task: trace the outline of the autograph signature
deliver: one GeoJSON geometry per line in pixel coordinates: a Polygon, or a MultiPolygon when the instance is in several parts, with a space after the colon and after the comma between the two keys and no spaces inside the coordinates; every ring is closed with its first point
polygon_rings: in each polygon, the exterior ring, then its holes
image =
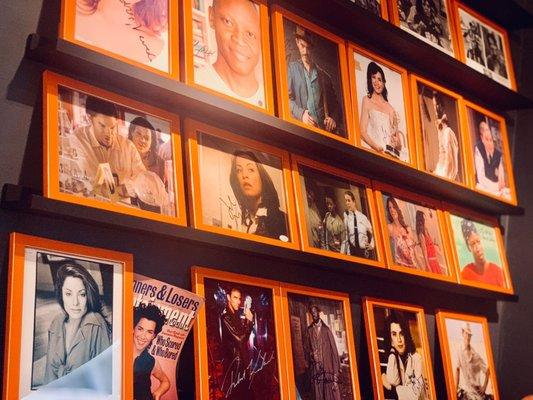
{"type": "Polygon", "coordinates": [[[267,352],[264,353],[260,350],[256,357],[252,358],[246,368],[241,370],[241,361],[239,357],[236,357],[231,363],[225,375],[222,385],[222,390],[225,394],[227,398],[239,384],[247,380],[248,382],[248,388],[250,388],[256,375],[272,362],[274,361],[274,352],[269,353],[267,352]]]}
{"type": "Polygon", "coordinates": [[[193,50],[194,56],[198,56],[202,54],[206,54],[204,55],[209,56],[215,54],[215,51],[210,51],[208,47],[207,46],[202,44],[199,40],[194,40],[193,45],[193,50]]]}
{"type": "Polygon", "coordinates": [[[220,203],[226,207],[227,208],[230,220],[237,220],[241,219],[242,215],[237,203],[233,202],[230,197],[229,195],[225,201],[221,196],[219,199],[220,203]]]}

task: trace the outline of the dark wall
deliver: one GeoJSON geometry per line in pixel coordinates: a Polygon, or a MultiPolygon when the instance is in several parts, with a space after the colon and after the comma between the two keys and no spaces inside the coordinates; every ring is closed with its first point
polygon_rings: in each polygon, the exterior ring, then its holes
{"type": "MultiPolygon", "coordinates": [[[[5,291],[9,232],[16,231],[49,238],[134,253],[136,271],[186,288],[190,287],[189,269],[191,265],[203,265],[273,279],[342,291],[350,292],[359,369],[363,398],[371,398],[371,385],[360,303],[361,296],[374,296],[423,305],[426,311],[432,354],[439,398],[444,398],[444,381],[435,331],[434,311],[438,308],[446,308],[464,312],[485,314],[489,317],[502,399],[515,399],[529,392],[533,393],[533,374],[528,364],[533,358],[533,345],[527,342],[533,330],[533,280],[528,279],[529,260],[533,259],[533,247],[529,244],[533,235],[533,212],[526,212],[525,216],[503,219],[514,285],[521,299],[518,303],[502,303],[443,292],[413,285],[401,285],[388,281],[379,281],[371,277],[322,269],[314,269],[301,265],[288,265],[282,261],[200,245],[192,245],[172,238],[142,235],[136,232],[61,220],[48,216],[36,216],[21,212],[0,210],[0,285],[1,301],[5,303],[5,291]]],[[[20,0],[3,2],[0,17],[0,136],[0,184],[15,183],[41,190],[42,182],[41,67],[23,57],[26,38],[32,31],[49,35],[55,31],[59,6],[57,0],[20,0]]],[[[533,126],[533,111],[510,112],[514,121],[509,130],[515,150],[515,171],[520,204],[528,209],[528,204],[533,204],[533,182],[527,171],[533,171],[533,160],[530,154],[533,147],[533,137],[527,128],[533,126]]],[[[519,88],[533,96],[533,79],[526,69],[533,61],[533,31],[512,35],[519,88]]],[[[188,340],[181,364],[179,385],[182,389],[183,399],[193,398],[193,351],[192,340],[188,340]]],[[[6,305],[2,305],[1,319],[6,305]]]]}

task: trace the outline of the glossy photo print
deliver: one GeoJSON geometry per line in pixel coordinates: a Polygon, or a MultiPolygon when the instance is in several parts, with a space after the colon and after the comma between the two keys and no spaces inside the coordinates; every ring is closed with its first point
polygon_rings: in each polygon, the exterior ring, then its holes
{"type": "Polygon", "coordinates": [[[133,108],[140,104],[68,79],[47,73],[45,77],[45,89],[48,124],[45,128],[46,140],[45,155],[46,163],[45,184],[47,196],[71,202],[174,223],[184,223],[184,201],[180,154],[176,151],[180,145],[175,134],[178,125],[176,117],[151,107],[133,108]]]}
{"type": "Polygon", "coordinates": [[[454,57],[454,49],[452,29],[453,29],[452,16],[450,12],[448,0],[392,0],[393,4],[393,11],[396,15],[397,24],[403,29],[423,41],[454,57]]]}
{"type": "Polygon", "coordinates": [[[391,304],[365,299],[365,320],[367,332],[367,337],[374,387],[375,399],[383,400],[388,399],[399,399],[436,400],[433,376],[423,309],[416,307],[391,304]]]}
{"type": "Polygon", "coordinates": [[[212,278],[207,276],[197,278],[196,292],[205,298],[205,312],[196,328],[200,354],[196,362],[201,362],[200,375],[197,380],[198,391],[203,394],[196,397],[213,400],[232,399],[232,400],[267,399],[280,400],[282,396],[282,374],[278,365],[279,352],[277,332],[275,311],[277,299],[272,287],[251,284],[252,278],[241,280],[212,278]]]}
{"type": "Polygon", "coordinates": [[[131,258],[127,255],[62,243],[13,233],[11,237],[13,251],[10,293],[19,303],[9,305],[20,316],[10,320],[7,332],[11,355],[6,373],[18,363],[18,371],[11,370],[11,375],[19,377],[17,386],[12,378],[7,384],[7,398],[53,398],[58,395],[77,397],[105,398],[120,397],[124,389],[122,372],[124,355],[120,346],[124,324],[131,321],[129,315],[125,315],[123,304],[124,299],[125,271],[131,267],[131,258]]]}
{"type": "Polygon", "coordinates": [[[258,108],[272,112],[270,65],[267,11],[265,6],[261,1],[241,0],[186,0],[185,5],[186,26],[187,34],[186,43],[188,80],[195,84],[258,108]]]}
{"type": "Polygon", "coordinates": [[[466,105],[466,117],[470,139],[470,155],[473,165],[474,181],[475,189],[491,195],[507,202],[516,203],[514,189],[514,185],[512,179],[511,163],[507,140],[506,128],[504,119],[491,113],[485,111],[477,107],[471,107],[466,105]]]}
{"type": "Polygon", "coordinates": [[[509,43],[506,31],[461,4],[456,4],[457,9],[459,24],[458,28],[460,36],[460,47],[462,51],[461,55],[465,63],[476,70],[486,75],[497,82],[511,89],[516,90],[516,85],[514,79],[514,73],[512,65],[509,43]]]}
{"type": "Polygon", "coordinates": [[[477,399],[482,400],[498,400],[499,397],[487,320],[483,317],[444,312],[438,312],[436,316],[439,333],[439,338],[445,371],[446,382],[449,400],[477,399]]]}
{"type": "Polygon", "coordinates": [[[426,171],[450,181],[465,184],[465,168],[462,136],[458,97],[419,80],[415,79],[416,91],[416,112],[420,128],[421,142],[421,167],[426,171]]]}
{"type": "Polygon", "coordinates": [[[453,213],[449,213],[449,223],[451,227],[452,243],[453,249],[456,255],[460,279],[462,283],[475,285],[477,284],[503,290],[510,290],[508,278],[508,268],[502,242],[501,234],[497,226],[471,218],[460,216],[453,213]]]}
{"type": "Polygon", "coordinates": [[[378,253],[377,249],[379,241],[374,228],[374,216],[368,196],[369,192],[365,184],[370,185],[364,180],[351,180],[341,174],[336,174],[334,170],[326,172],[315,168],[304,161],[297,163],[298,178],[297,191],[300,198],[300,206],[303,210],[303,214],[305,234],[303,240],[306,240],[307,247],[333,253],[376,261],[378,260],[378,253]]]}
{"type": "Polygon", "coordinates": [[[439,211],[431,206],[422,205],[416,201],[411,201],[386,192],[380,195],[382,204],[383,220],[384,224],[382,228],[386,234],[386,247],[388,242],[391,267],[401,269],[408,272],[419,273],[443,279],[455,279],[447,261],[439,211]]]}
{"type": "Polygon", "coordinates": [[[409,132],[411,131],[410,119],[408,98],[407,74],[405,70],[388,63],[354,47],[350,52],[353,61],[350,73],[355,75],[355,83],[352,87],[354,98],[356,102],[359,132],[358,144],[364,148],[389,157],[408,163],[412,163],[409,132]]]}
{"type": "Polygon", "coordinates": [[[356,382],[353,383],[354,369],[353,336],[347,331],[353,327],[347,325],[345,302],[339,299],[331,299],[327,297],[311,296],[312,289],[306,294],[301,292],[293,293],[289,288],[286,293],[290,333],[290,341],[292,360],[293,377],[295,385],[295,398],[305,400],[330,399],[360,399],[356,382]]]}
{"type": "Polygon", "coordinates": [[[177,4],[167,0],[145,0],[123,1],[95,0],[62,0],[62,37],[78,44],[156,72],[166,74],[177,77],[178,69],[177,51],[173,51],[172,46],[177,46],[177,4]]]}

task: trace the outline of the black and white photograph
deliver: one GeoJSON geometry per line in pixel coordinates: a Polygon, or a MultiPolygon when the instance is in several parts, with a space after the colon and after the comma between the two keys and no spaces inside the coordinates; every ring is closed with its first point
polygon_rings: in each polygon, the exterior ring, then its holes
{"type": "Polygon", "coordinates": [[[387,0],[352,0],[357,6],[361,7],[375,15],[379,17],[385,18],[385,16],[383,12],[382,3],[387,0]]]}

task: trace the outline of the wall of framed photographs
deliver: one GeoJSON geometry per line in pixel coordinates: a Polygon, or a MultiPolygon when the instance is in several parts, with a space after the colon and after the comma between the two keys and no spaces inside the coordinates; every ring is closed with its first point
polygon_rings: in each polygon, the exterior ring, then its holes
{"type": "MultiPolygon", "coordinates": [[[[521,297],[518,305],[505,302],[500,304],[496,301],[498,297],[484,296],[482,291],[449,292],[450,286],[429,283],[428,287],[424,287],[428,279],[415,276],[410,281],[409,276],[399,279],[400,273],[390,274],[369,272],[370,268],[364,269],[364,273],[348,271],[346,267],[349,263],[344,263],[344,267],[338,270],[325,266],[320,267],[316,264],[325,261],[329,264],[328,257],[316,258],[311,257],[301,258],[288,251],[292,256],[289,269],[282,259],[282,253],[277,253],[272,257],[261,253],[257,253],[253,245],[248,246],[245,241],[233,242],[243,246],[243,253],[235,252],[235,247],[215,243],[215,236],[210,236],[212,242],[206,241],[204,236],[192,234],[192,239],[187,239],[185,233],[174,239],[168,233],[147,238],[146,229],[150,230],[150,221],[146,222],[147,226],[138,230],[132,227],[124,230],[113,224],[122,218],[106,211],[91,211],[83,212],[83,207],[74,206],[74,212],[81,215],[70,217],[79,220],[69,221],[61,211],[62,205],[55,207],[56,217],[43,211],[41,215],[33,216],[26,211],[32,211],[32,205],[17,210],[5,208],[1,210],[2,218],[3,247],[7,248],[7,232],[16,231],[92,246],[133,253],[135,258],[135,271],[151,275],[183,287],[189,287],[189,266],[196,265],[242,273],[267,279],[349,293],[351,303],[358,371],[362,398],[371,397],[372,385],[363,329],[361,298],[365,296],[421,305],[426,311],[426,320],[428,327],[428,341],[434,363],[437,399],[445,392],[445,381],[439,358],[439,347],[435,330],[436,325],[434,316],[437,309],[453,310],[465,314],[482,314],[489,318],[495,362],[501,394],[525,394],[529,389],[526,380],[520,387],[512,387],[512,376],[509,372],[510,359],[518,359],[520,353],[511,345],[513,334],[515,338],[520,337],[520,331],[515,325],[527,327],[529,322],[524,320],[517,311],[529,303],[524,288],[528,283],[521,279],[526,264],[521,256],[528,251],[526,246],[527,230],[527,217],[503,218],[496,222],[485,216],[501,209],[515,211],[519,210],[499,200],[494,200],[481,193],[473,193],[467,185],[461,185],[461,179],[465,179],[465,173],[474,163],[471,149],[467,147],[472,141],[466,137],[458,146],[458,152],[461,156],[455,177],[448,182],[443,180],[442,186],[447,188],[444,198],[450,202],[449,207],[435,207],[441,209],[457,211],[458,217],[439,215],[447,230],[461,236],[468,229],[482,233],[486,237],[490,236],[488,227],[504,225],[504,234],[509,260],[514,278],[514,289],[521,297]],[[454,201],[467,206],[467,211],[454,209],[454,201]],[[100,215],[100,222],[88,223],[92,215],[100,215]],[[472,204],[479,206],[478,213],[471,214],[472,204]],[[511,332],[511,338],[503,337],[503,332],[511,332]],[[455,198],[453,192],[457,190],[462,196],[455,198]],[[488,208],[483,208],[482,204],[488,204],[488,208]],[[513,235],[513,229],[520,235],[513,235]],[[455,179],[459,184],[453,183],[455,179]]],[[[22,186],[32,188],[37,193],[42,192],[43,184],[35,171],[40,169],[42,156],[41,132],[43,116],[40,112],[42,99],[38,96],[41,79],[41,72],[34,62],[23,57],[25,35],[35,31],[50,37],[56,35],[50,27],[50,20],[58,19],[59,9],[47,8],[39,9],[34,5],[28,3],[26,12],[9,7],[7,16],[21,15],[21,23],[25,28],[24,34],[14,31],[6,32],[7,37],[12,39],[6,44],[6,53],[13,56],[2,68],[6,71],[7,98],[2,101],[2,116],[5,112],[6,130],[6,147],[2,151],[6,156],[2,157],[5,167],[0,174],[2,183],[16,183],[22,186]],[[12,115],[19,115],[17,122],[13,121],[12,115]]],[[[456,86],[451,83],[442,82],[442,76],[438,71],[433,75],[412,67],[412,61],[407,71],[416,73],[426,78],[432,78],[429,82],[410,80],[404,90],[412,96],[413,104],[407,101],[405,114],[413,113],[412,117],[404,118],[406,138],[403,144],[412,144],[413,150],[411,156],[420,166],[423,159],[428,171],[435,173],[437,162],[425,154],[434,151],[435,143],[430,140],[425,148],[418,148],[419,141],[414,136],[422,131],[413,127],[410,132],[406,120],[416,127],[418,115],[420,127],[425,123],[420,111],[416,112],[414,104],[414,93],[420,96],[424,104],[431,105],[433,100],[432,96],[424,96],[423,91],[439,90],[448,96],[444,101],[444,108],[452,110],[455,90],[463,97],[475,101],[469,108],[460,108],[457,119],[463,122],[454,122],[463,129],[470,119],[479,125],[474,112],[485,112],[492,124],[496,125],[502,121],[497,115],[509,116],[502,112],[514,107],[496,106],[497,114],[487,113],[485,109],[478,109],[475,104],[490,105],[485,94],[478,95],[470,90],[477,85],[489,82],[479,75],[466,75],[477,77],[474,86],[456,86]],[[435,80],[440,82],[438,86],[431,87],[435,80]],[[471,118],[466,110],[471,110],[471,118]],[[425,89],[420,85],[427,85],[425,89]]],[[[278,132],[274,132],[272,144],[290,153],[308,155],[316,159],[320,149],[334,150],[336,145],[329,141],[324,142],[321,137],[308,139],[313,135],[306,129],[301,130],[283,145],[283,134],[287,134],[287,125],[276,118],[260,118],[256,112],[248,112],[246,107],[232,106],[232,100],[224,101],[209,93],[202,95],[199,90],[190,94],[192,101],[220,110],[206,120],[217,128],[226,128],[226,121],[232,118],[235,113],[242,113],[242,118],[227,124],[228,130],[246,138],[267,142],[263,134],[269,127],[279,125],[278,132]],[[258,133],[245,134],[246,124],[238,130],[234,128],[246,119],[249,129],[256,117],[259,124],[263,124],[258,133]],[[301,132],[305,133],[304,148],[297,149],[297,137],[301,132]],[[306,152],[311,148],[311,153],[306,152]]],[[[138,97],[137,89],[127,90],[128,82],[143,81],[148,74],[150,83],[145,87],[152,88],[146,91],[147,103],[154,105],[154,101],[159,83],[168,81],[155,79],[148,73],[142,72],[135,63],[128,71],[132,71],[132,80],[109,86],[101,84],[113,74],[99,78],[95,75],[98,70],[80,75],[80,79],[85,82],[136,100],[140,104],[144,104],[143,99],[138,97]]],[[[520,158],[526,150],[520,145],[507,153],[508,158],[512,152],[518,196],[510,195],[511,204],[517,196],[522,206],[528,207],[527,182],[522,165],[527,166],[529,161],[527,157],[520,158]]],[[[193,203],[177,196],[186,194],[179,191],[162,193],[163,197],[174,199],[167,201],[171,206],[160,206],[156,212],[154,208],[138,207],[144,212],[158,214],[162,216],[182,217],[186,211],[182,206],[187,204],[189,213],[193,203]]],[[[418,181],[413,184],[423,194],[422,187],[435,180],[424,175],[419,171],[410,172],[410,167],[405,166],[394,160],[395,155],[383,162],[379,157],[369,156],[376,169],[383,167],[391,171],[398,163],[401,173],[407,173],[397,186],[402,187],[412,173],[418,181]]],[[[116,100],[124,107],[125,125],[140,115],[134,114],[150,115],[149,122],[157,125],[164,134],[164,123],[156,119],[170,120],[154,109],[143,109],[143,107],[129,102],[116,100]]],[[[366,151],[349,150],[351,157],[348,162],[333,163],[334,167],[353,172],[365,171],[365,175],[372,177],[371,167],[358,165],[366,161],[366,151]]],[[[507,125],[511,144],[521,140],[527,143],[527,138],[519,132],[527,126],[527,113],[519,114],[513,113],[514,120],[508,120],[507,125]]],[[[340,196],[336,203],[347,200],[337,192],[344,186],[316,174],[306,175],[311,178],[310,188],[318,182],[319,189],[329,195],[332,187],[334,194],[330,196],[340,196]],[[335,185],[339,185],[339,189],[335,189],[335,185]]],[[[166,111],[172,108],[174,113],[184,117],[190,116],[195,117],[204,116],[207,111],[199,111],[196,115],[190,110],[195,107],[191,105],[182,108],[168,105],[180,97],[178,102],[187,103],[186,93],[162,102],[162,109],[166,111]]],[[[450,262],[454,265],[468,265],[468,261],[461,261],[461,254],[466,251],[458,245],[456,249],[446,249],[446,254],[439,264],[439,268],[450,262]]],[[[180,372],[184,398],[192,398],[194,389],[188,382],[192,382],[192,371],[188,371],[181,367],[180,372]]],[[[375,211],[378,220],[384,215],[387,198],[396,197],[389,192],[381,191],[381,198],[371,199],[378,200],[375,211]]],[[[356,43],[373,51],[369,54],[359,52],[361,56],[370,59],[380,55],[379,46],[361,39],[356,43]]],[[[404,207],[405,212],[413,216],[413,226],[416,225],[416,216],[418,211],[426,212],[426,209],[417,209],[418,205],[403,202],[400,207],[404,207]]],[[[184,354],[183,364],[188,363],[192,366],[193,348],[190,339],[184,354]]],[[[289,240],[294,237],[300,238],[298,223],[292,215],[293,232],[286,232],[289,240]]],[[[319,25],[329,28],[332,16],[325,15],[322,22],[319,17],[312,20],[319,25]]],[[[188,152],[181,153],[180,147],[172,146],[172,160],[176,161],[188,152]]],[[[492,82],[487,84],[488,90],[508,96],[512,96],[504,88],[500,91],[492,82]]],[[[502,241],[496,237],[491,240],[493,248],[489,251],[497,253],[502,241]]],[[[354,32],[349,27],[341,37],[355,41],[354,32]]],[[[183,174],[170,172],[170,176],[178,187],[183,174]]],[[[303,13],[312,16],[314,7],[320,2],[303,7],[303,13]]],[[[428,188],[429,197],[438,197],[442,188],[428,188]]],[[[411,44],[411,49],[421,49],[422,54],[427,51],[425,43],[411,44]]],[[[292,196],[291,191],[298,191],[297,184],[289,183],[289,192],[285,194],[288,198],[292,196]]],[[[64,71],[56,65],[54,69],[72,76],[75,72],[67,67],[64,71]]],[[[347,115],[344,123],[351,124],[361,120],[347,115]]],[[[362,102],[358,99],[347,112],[352,113],[362,102]]],[[[387,231],[377,234],[374,240],[382,242],[380,236],[387,237],[387,231]]],[[[381,172],[378,178],[393,185],[398,182],[382,179],[386,173],[381,172]]],[[[451,69],[458,68],[455,60],[445,54],[450,60],[451,69]]],[[[518,46],[518,50],[512,53],[524,57],[522,47],[518,46]]],[[[385,259],[387,251],[384,246],[381,250],[381,260],[385,259]]],[[[364,11],[354,11],[352,15],[367,16],[364,11]]],[[[382,28],[382,22],[372,22],[374,28],[382,28]]],[[[169,33],[168,43],[178,40],[169,33]]],[[[265,96],[272,96],[271,88],[265,90],[265,96]]],[[[522,93],[529,93],[526,80],[522,93]]],[[[524,100],[517,94],[513,99],[517,102],[524,100]]],[[[334,156],[330,155],[325,157],[326,165],[334,156]]],[[[105,67],[110,71],[114,68],[113,62],[105,67]]],[[[392,76],[386,71],[390,85],[393,81],[392,76]]],[[[505,166],[509,170],[512,162],[508,159],[505,166]]],[[[185,129],[183,125],[177,129],[185,135],[185,129]]],[[[353,183],[364,184],[366,177],[353,183]]],[[[388,61],[390,54],[385,50],[383,53],[388,61]]],[[[328,242],[333,248],[336,244],[334,239],[328,242]]],[[[509,284],[509,279],[507,275],[502,281],[506,281],[505,286],[509,284]]],[[[64,61],[66,65],[73,60],[66,57],[64,61]]],[[[70,155],[62,149],[60,156],[70,155]]],[[[78,66],[89,66],[80,60],[78,66]]],[[[343,33],[342,29],[336,29],[335,34],[343,33]]],[[[390,57],[391,62],[402,59],[390,57]]],[[[176,71],[175,65],[166,68],[176,71]]],[[[434,215],[430,207],[427,215],[434,215]]],[[[461,135],[465,135],[466,130],[460,129],[461,135]]],[[[358,63],[364,63],[363,59],[359,60],[354,56],[358,63]]],[[[180,168],[187,168],[184,161],[180,168]]],[[[124,216],[126,220],[131,221],[130,216],[124,216]]],[[[98,57],[89,62],[98,62],[98,57]]],[[[517,67],[516,76],[521,76],[517,67]]],[[[301,193],[301,204],[305,201],[301,193]]],[[[7,269],[3,268],[2,272],[4,276],[7,269]]],[[[397,28],[388,27],[383,30],[394,28],[396,33],[397,28]]],[[[184,150],[187,142],[182,142],[184,150]]],[[[164,167],[161,175],[165,177],[164,167]]],[[[193,226],[191,218],[188,225],[193,226]]],[[[382,5],[382,11],[388,8],[382,5]]],[[[352,54],[348,53],[348,62],[352,54]]],[[[295,168],[292,168],[293,180],[295,168]]],[[[381,223],[382,229],[387,223],[381,223]]],[[[176,90],[183,90],[180,85],[176,90]]],[[[82,51],[81,60],[85,57],[82,51]]],[[[160,76],[159,71],[153,74],[160,76]]],[[[351,131],[357,134],[358,129],[351,131]]],[[[123,64],[119,64],[119,72],[123,64]]],[[[75,97],[68,93],[67,97],[75,97]]],[[[300,219],[302,214],[296,214],[300,219]]]]}

